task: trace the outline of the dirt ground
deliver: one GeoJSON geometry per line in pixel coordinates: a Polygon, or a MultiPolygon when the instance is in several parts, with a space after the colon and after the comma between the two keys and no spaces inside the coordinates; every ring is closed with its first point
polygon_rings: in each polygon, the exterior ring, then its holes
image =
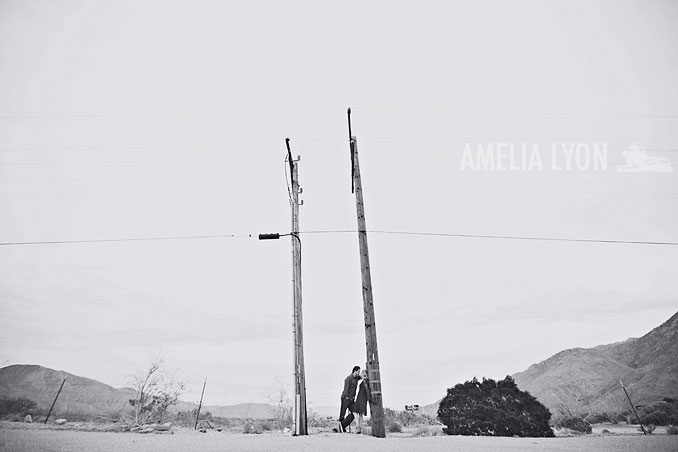
{"type": "Polygon", "coordinates": [[[431,451],[450,452],[522,452],[526,451],[585,452],[678,452],[678,437],[664,434],[643,435],[590,435],[574,437],[546,438],[507,438],[450,436],[410,437],[406,434],[379,439],[364,435],[327,433],[318,433],[303,437],[294,437],[272,433],[249,435],[211,431],[201,433],[186,429],[176,429],[173,434],[146,434],[72,430],[50,426],[0,423],[0,452],[129,452],[222,452],[226,451],[245,452],[282,450],[305,452],[317,451],[328,452],[354,452],[358,451],[381,452],[431,451]]]}

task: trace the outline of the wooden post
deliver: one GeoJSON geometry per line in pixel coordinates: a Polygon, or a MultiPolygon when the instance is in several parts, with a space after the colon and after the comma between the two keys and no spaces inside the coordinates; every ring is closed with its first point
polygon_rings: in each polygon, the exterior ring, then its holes
{"type": "Polygon", "coordinates": [[[634,405],[631,400],[631,399],[622,382],[620,378],[620,383],[623,390],[626,395],[627,398],[637,419],[642,431],[645,436],[647,433],[642,423],[634,405]]]}
{"type": "Polygon", "coordinates": [[[65,383],[66,379],[67,378],[64,378],[57,393],[53,402],[50,408],[46,418],[43,424],[47,424],[48,420],[50,416],[62,389],[65,383]]]}
{"type": "MultiPolygon", "coordinates": [[[[372,397],[370,407],[372,418],[372,435],[381,438],[385,437],[385,429],[383,404],[377,341],[376,327],[372,289],[368,247],[365,214],[358,154],[357,138],[351,135],[350,142],[352,161],[353,185],[356,197],[357,218],[361,268],[363,303],[365,327],[366,349],[366,364],[372,397]]],[[[350,125],[350,108],[348,112],[350,125]]]]}
{"type": "Polygon", "coordinates": [[[201,397],[197,411],[195,423],[194,428],[194,430],[197,430],[197,426],[199,421],[199,416],[201,409],[203,399],[206,383],[206,378],[205,378],[202,390],[201,397]]]}
{"type": "Polygon", "coordinates": [[[299,235],[299,201],[298,197],[300,190],[298,179],[298,161],[292,159],[289,143],[289,137],[286,142],[291,173],[291,204],[292,212],[291,237],[293,268],[293,296],[294,304],[293,308],[294,326],[294,358],[295,394],[295,435],[307,435],[307,417],[303,338],[302,294],[301,271],[301,241],[299,235]]]}

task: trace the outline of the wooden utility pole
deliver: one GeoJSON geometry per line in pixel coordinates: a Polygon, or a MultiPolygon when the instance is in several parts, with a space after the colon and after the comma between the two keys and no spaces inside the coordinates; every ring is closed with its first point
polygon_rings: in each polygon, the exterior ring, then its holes
{"type": "Polygon", "coordinates": [[[206,383],[206,378],[205,378],[202,390],[201,397],[197,411],[195,423],[194,428],[194,430],[197,430],[197,428],[199,420],[199,416],[201,409],[203,399],[206,383]]]}
{"type": "Polygon", "coordinates": [[[376,328],[371,279],[364,205],[358,154],[357,138],[351,134],[351,111],[349,107],[348,117],[350,145],[352,168],[352,187],[356,197],[357,218],[361,268],[363,303],[365,327],[366,349],[366,363],[372,398],[370,405],[372,420],[372,435],[381,438],[385,437],[384,411],[383,406],[376,328]]]}
{"type": "Polygon", "coordinates": [[[294,360],[295,416],[295,435],[307,435],[307,415],[303,339],[302,296],[301,269],[301,241],[299,235],[299,201],[298,196],[301,191],[298,181],[298,159],[293,161],[288,138],[286,142],[291,179],[291,206],[292,212],[291,237],[293,268],[293,292],[294,306],[293,310],[294,326],[294,360]]]}
{"type": "Polygon", "coordinates": [[[47,424],[48,420],[50,416],[62,389],[65,383],[66,379],[67,378],[64,378],[57,393],[53,402],[50,408],[44,423],[47,424]]]}
{"type": "Polygon", "coordinates": [[[623,384],[622,380],[620,378],[620,384],[631,406],[634,413],[635,414],[642,431],[645,436],[647,433],[642,423],[634,405],[626,389],[623,384]]]}

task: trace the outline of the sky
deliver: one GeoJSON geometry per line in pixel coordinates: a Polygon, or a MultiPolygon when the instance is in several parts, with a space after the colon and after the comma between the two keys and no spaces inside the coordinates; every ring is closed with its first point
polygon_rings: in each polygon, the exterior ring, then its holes
{"type": "Polygon", "coordinates": [[[40,364],[122,387],[157,355],[188,382],[185,400],[197,401],[206,377],[206,404],[267,402],[281,385],[290,389],[293,369],[291,256],[289,240],[258,241],[259,232],[290,232],[290,214],[285,169],[285,137],[300,160],[303,306],[304,349],[309,407],[338,406],[343,379],[354,365],[365,365],[365,345],[357,232],[357,223],[351,181],[346,109],[351,106],[363,180],[384,404],[392,408],[436,402],[450,386],[475,377],[504,378],[567,348],[590,347],[644,335],[678,311],[678,83],[678,4],[670,1],[648,1],[387,2],[291,2],[0,0],[0,365],[40,364]],[[484,149],[497,163],[509,145],[518,149],[538,147],[539,168],[510,170],[481,169],[478,156],[484,149]],[[674,171],[618,172],[633,142],[674,171]],[[605,145],[605,168],[566,166],[568,150],[605,145]],[[81,243],[77,241],[225,235],[218,238],[81,243]],[[560,241],[489,238],[484,236],[581,239],[590,241],[560,241]],[[375,231],[449,234],[462,236],[390,234],[375,231]],[[79,243],[12,244],[50,241],[79,243]],[[463,166],[466,151],[474,164],[463,166]]]}

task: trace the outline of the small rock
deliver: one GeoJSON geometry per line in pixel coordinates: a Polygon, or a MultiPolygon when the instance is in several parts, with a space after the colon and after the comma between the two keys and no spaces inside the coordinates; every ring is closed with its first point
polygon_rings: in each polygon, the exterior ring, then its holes
{"type": "Polygon", "coordinates": [[[29,423],[33,423],[33,420],[31,415],[30,414],[28,415],[24,418],[24,422],[29,423]]]}
{"type": "Polygon", "coordinates": [[[58,419],[54,421],[54,424],[57,425],[65,425],[67,422],[67,420],[62,418],[63,419],[58,419]]]}
{"type": "Polygon", "coordinates": [[[160,424],[159,424],[155,426],[155,430],[160,431],[168,431],[171,429],[172,423],[173,422],[166,422],[168,423],[160,424]]]}

